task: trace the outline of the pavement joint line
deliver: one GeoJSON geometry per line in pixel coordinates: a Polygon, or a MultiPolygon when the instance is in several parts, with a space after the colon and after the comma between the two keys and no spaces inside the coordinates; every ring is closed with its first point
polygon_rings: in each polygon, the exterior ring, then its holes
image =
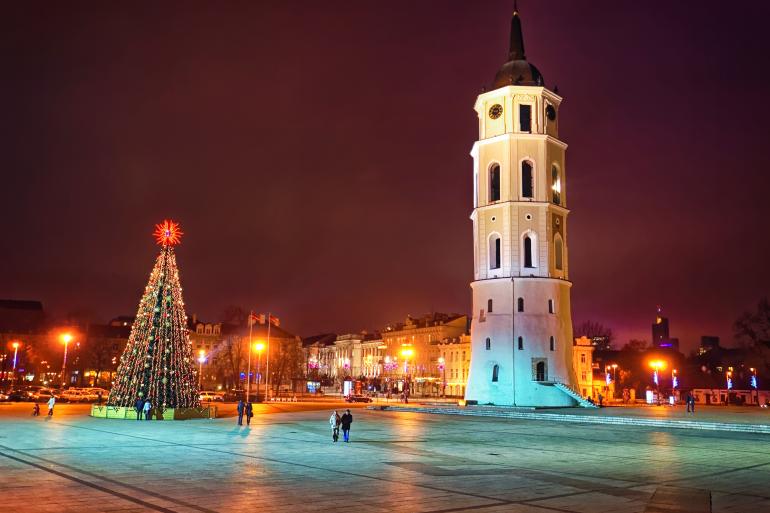
{"type": "MultiPolygon", "coordinates": [[[[22,459],[0,451],[0,455],[11,460],[19,462],[68,480],[73,481],[85,486],[125,500],[162,513],[178,513],[174,510],[156,505],[138,498],[107,488],[77,477],[22,459]]],[[[11,449],[1,445],[0,445],[0,448],[11,449]]]]}
{"type": "Polygon", "coordinates": [[[381,411],[406,412],[443,415],[453,415],[473,417],[485,417],[505,419],[524,419],[593,424],[614,425],[629,425],[643,427],[667,427],[681,429],[692,429],[710,431],[719,431],[761,434],[770,434],[770,425],[762,424],[744,424],[681,420],[660,419],[633,417],[606,417],[549,413],[530,413],[506,411],[498,411],[494,412],[473,410],[462,410],[455,408],[425,408],[394,406],[388,406],[384,408],[370,406],[366,408],[371,411],[381,411]]]}
{"type": "Polygon", "coordinates": [[[192,504],[179,499],[175,499],[147,489],[128,484],[66,464],[31,454],[29,454],[24,451],[1,445],[1,448],[41,461],[64,468],[71,471],[84,475],[141,493],[143,495],[147,495],[182,506],[206,513],[216,513],[215,511],[192,504]]]}

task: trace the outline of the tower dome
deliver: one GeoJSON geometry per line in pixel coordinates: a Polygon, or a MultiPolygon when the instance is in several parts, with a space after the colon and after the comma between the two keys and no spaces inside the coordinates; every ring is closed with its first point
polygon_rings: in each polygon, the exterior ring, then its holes
{"type": "Polygon", "coordinates": [[[514,10],[511,22],[510,43],[510,49],[508,59],[502,66],[496,75],[492,87],[495,89],[510,85],[533,86],[544,86],[545,84],[543,76],[537,68],[526,60],[521,22],[518,11],[514,10]]]}

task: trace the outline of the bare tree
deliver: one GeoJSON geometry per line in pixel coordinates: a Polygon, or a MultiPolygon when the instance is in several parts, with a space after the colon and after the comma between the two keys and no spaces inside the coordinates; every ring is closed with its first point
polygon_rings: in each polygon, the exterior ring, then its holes
{"type": "Polygon", "coordinates": [[[632,339],[623,346],[622,351],[642,352],[647,348],[648,344],[646,340],[632,339]]]}
{"type": "Polygon", "coordinates": [[[587,320],[577,326],[574,330],[574,337],[580,337],[584,336],[592,340],[597,349],[610,349],[613,338],[612,330],[604,326],[598,322],[587,320]]]}
{"type": "Polygon", "coordinates": [[[763,346],[770,347],[770,303],[766,297],[759,301],[755,312],[746,311],[735,322],[733,327],[735,338],[741,345],[759,348],[763,346]]]}

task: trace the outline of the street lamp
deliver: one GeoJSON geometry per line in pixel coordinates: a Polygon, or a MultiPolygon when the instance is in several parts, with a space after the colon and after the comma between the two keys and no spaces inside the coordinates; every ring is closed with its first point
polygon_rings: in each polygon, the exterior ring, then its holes
{"type": "Polygon", "coordinates": [[[750,378],[750,387],[755,390],[756,398],[756,402],[758,405],[758,391],[757,372],[756,368],[750,368],[750,370],[752,374],[750,378]]]}
{"type": "MultiPolygon", "coordinates": [[[[401,354],[404,358],[404,365],[405,383],[409,384],[409,373],[408,375],[409,367],[409,362],[410,358],[414,355],[414,350],[411,348],[405,348],[401,350],[401,354]]],[[[405,393],[407,391],[411,391],[410,387],[408,384],[405,393]]]]}
{"type": "Polygon", "coordinates": [[[60,337],[61,342],[64,344],[64,350],[62,370],[62,374],[61,378],[62,388],[65,388],[66,384],[65,380],[66,378],[66,366],[68,350],[68,345],[73,339],[72,335],[68,333],[63,333],[60,337]]]}
{"type": "Polygon", "coordinates": [[[201,388],[202,378],[202,366],[203,364],[206,360],[206,356],[205,351],[201,349],[199,352],[198,363],[199,361],[199,381],[198,386],[199,390],[201,388]]]}
{"type": "Polygon", "coordinates": [[[265,344],[261,342],[256,342],[258,343],[253,344],[253,350],[257,352],[258,356],[256,373],[257,385],[257,392],[256,397],[258,403],[259,401],[259,396],[261,376],[260,374],[261,354],[265,348],[265,344]]]}
{"type": "Polygon", "coordinates": [[[658,404],[660,404],[660,396],[659,375],[659,371],[666,368],[666,362],[659,360],[654,360],[650,362],[650,367],[654,369],[653,374],[653,380],[656,386],[656,390],[658,397],[658,404]]]}
{"type": "Polygon", "coordinates": [[[446,381],[446,377],[445,358],[443,357],[439,357],[438,360],[438,367],[440,372],[441,370],[442,374],[442,397],[445,397],[446,381]]]}
{"type": "Polygon", "coordinates": [[[18,348],[20,345],[20,343],[16,341],[12,342],[12,346],[14,350],[13,367],[14,375],[15,376],[16,367],[17,363],[17,356],[18,348]]]}

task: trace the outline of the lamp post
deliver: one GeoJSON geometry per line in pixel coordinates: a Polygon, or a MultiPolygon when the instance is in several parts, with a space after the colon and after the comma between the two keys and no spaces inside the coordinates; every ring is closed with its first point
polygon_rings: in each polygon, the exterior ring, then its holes
{"type": "Polygon", "coordinates": [[[667,364],[663,361],[659,360],[655,360],[650,362],[650,367],[653,368],[653,380],[656,386],[657,398],[658,405],[660,405],[660,397],[659,374],[660,370],[664,370],[667,364]]]}
{"type": "Polygon", "coordinates": [[[253,345],[253,349],[256,351],[258,356],[256,372],[256,378],[257,386],[256,401],[259,402],[259,396],[261,376],[260,374],[261,354],[265,347],[265,344],[261,342],[258,342],[253,345]]]}
{"type": "MultiPolygon", "coordinates": [[[[413,355],[415,351],[411,348],[405,348],[401,350],[401,354],[404,358],[404,375],[405,383],[408,384],[410,383],[408,371],[409,371],[409,360],[413,355]]],[[[407,384],[407,391],[411,393],[411,386],[407,384]]],[[[409,395],[406,393],[405,398],[409,395]]]]}
{"type": "Polygon", "coordinates": [[[199,363],[199,381],[198,386],[199,390],[201,388],[202,380],[202,366],[203,364],[206,360],[206,355],[204,350],[200,350],[198,359],[197,359],[199,363]]]}
{"type": "Polygon", "coordinates": [[[66,385],[66,367],[68,350],[68,346],[72,339],[72,335],[68,333],[65,333],[60,336],[60,339],[64,345],[64,351],[62,369],[61,374],[61,379],[62,389],[64,389],[66,385]]]}
{"type": "Polygon", "coordinates": [[[757,376],[757,372],[756,368],[751,367],[750,370],[752,374],[750,378],[750,387],[754,390],[756,399],[755,401],[758,405],[758,389],[757,376]]]}
{"type": "Polygon", "coordinates": [[[445,361],[444,357],[439,357],[438,360],[439,366],[438,364],[439,371],[443,372],[442,373],[442,397],[445,397],[446,381],[446,372],[445,361]]]}
{"type": "Polygon", "coordinates": [[[726,406],[729,405],[729,395],[730,391],[733,387],[732,375],[733,367],[728,367],[728,369],[726,372],[726,386],[727,390],[725,398],[725,402],[726,406]]]}

